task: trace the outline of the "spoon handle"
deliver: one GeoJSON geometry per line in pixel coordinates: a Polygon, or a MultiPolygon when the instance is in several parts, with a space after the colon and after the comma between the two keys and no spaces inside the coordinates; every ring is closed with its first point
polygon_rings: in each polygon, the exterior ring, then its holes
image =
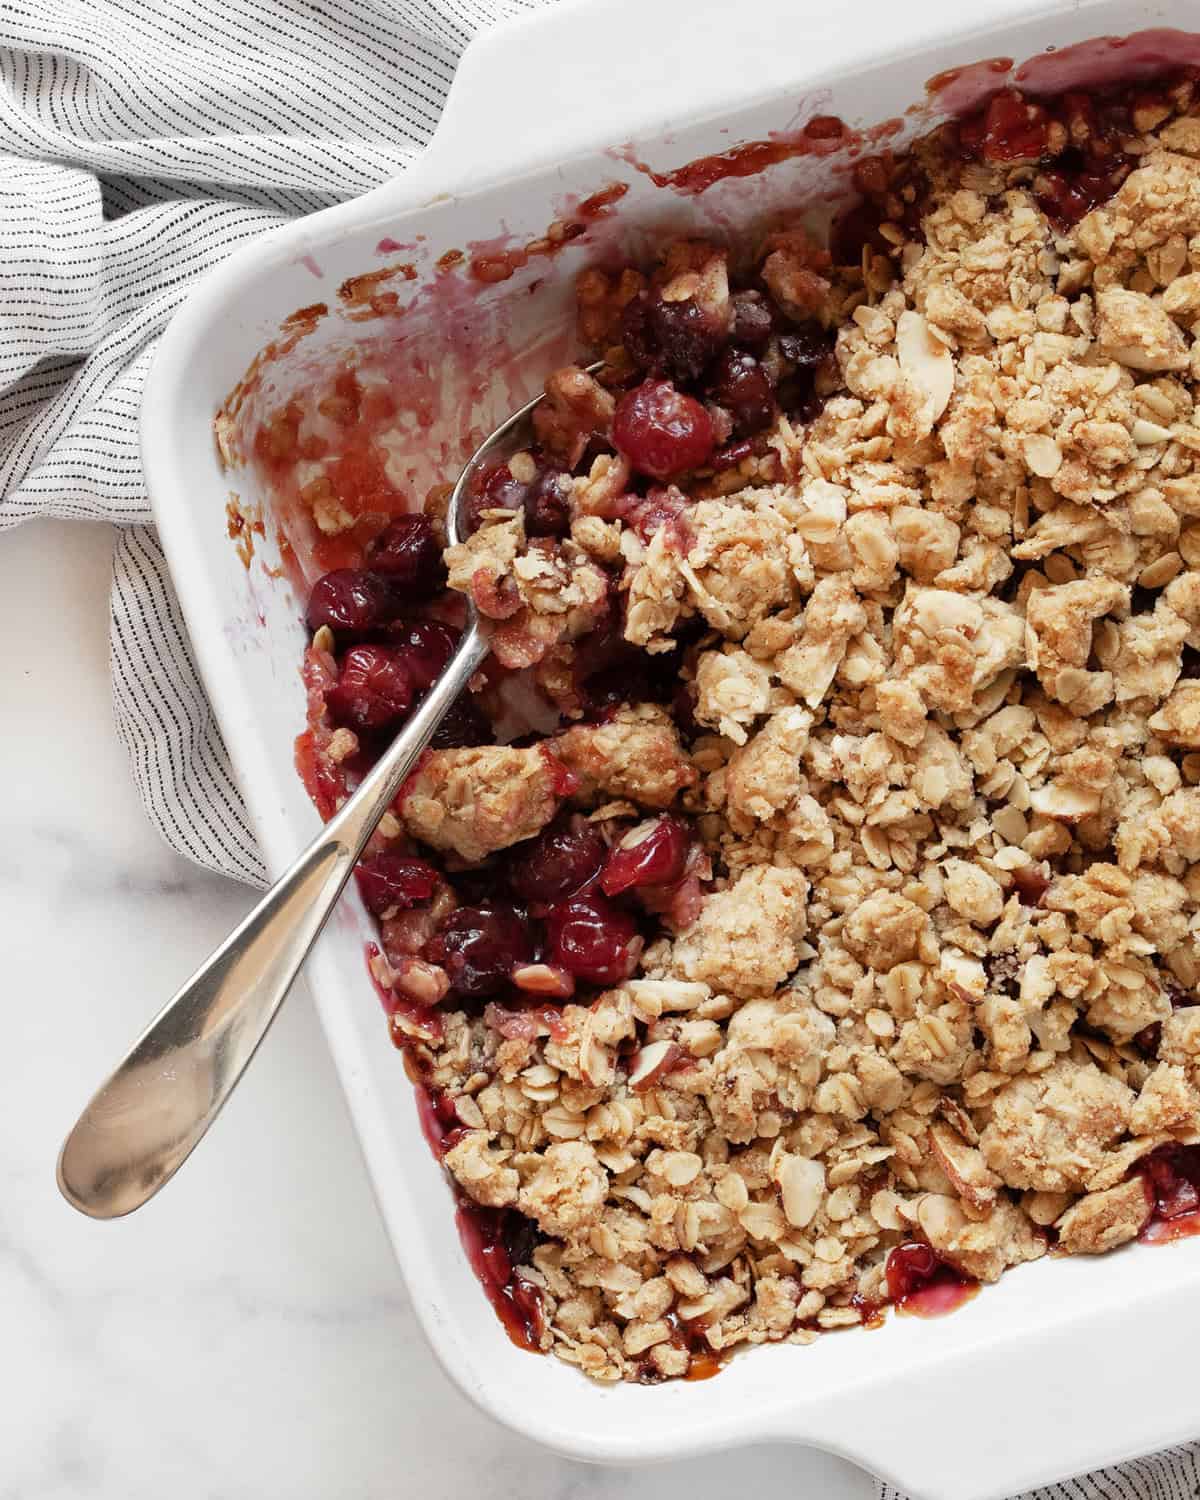
{"type": "Polygon", "coordinates": [[[250,1062],[343,889],[361,851],[449,708],[487,655],[488,645],[472,620],[443,673],[373,770],[234,932],[166,1004],[89,1103],[62,1146],[57,1172],[60,1189],[74,1207],[95,1218],[115,1218],[140,1207],[174,1174],[206,1132],[250,1062]]]}

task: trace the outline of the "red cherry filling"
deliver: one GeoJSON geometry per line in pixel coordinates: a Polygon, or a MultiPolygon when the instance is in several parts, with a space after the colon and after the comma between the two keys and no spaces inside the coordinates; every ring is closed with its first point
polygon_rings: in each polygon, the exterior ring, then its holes
{"type": "Polygon", "coordinates": [[[744,436],[759,432],[771,423],[776,411],[773,385],[762,365],[750,353],[732,348],[725,351],[716,364],[711,384],[712,398],[729,412],[736,432],[744,436]]]}
{"type": "Polygon", "coordinates": [[[575,898],[553,908],[547,918],[548,962],[566,970],[580,980],[597,984],[616,984],[632,975],[643,945],[632,916],[597,894],[575,898]]]}
{"type": "Polygon", "coordinates": [[[569,479],[563,470],[556,469],[543,469],[527,488],[523,504],[526,533],[531,536],[563,536],[568,531],[570,522],[569,505],[569,479]]]}
{"type": "Polygon", "coordinates": [[[669,302],[652,292],[643,290],[630,300],[623,311],[621,325],[622,344],[633,361],[644,369],[666,369],[676,380],[689,381],[697,379],[729,337],[729,329],[692,298],[669,302]]]}
{"type": "Polygon", "coordinates": [[[627,890],[675,882],[682,876],[686,863],[689,844],[689,832],[682,820],[672,817],[663,817],[647,826],[642,824],[610,851],[600,878],[601,888],[607,896],[613,897],[627,890]]]}
{"type": "Polygon", "coordinates": [[[424,694],[442,674],[458,642],[458,632],[436,621],[404,621],[388,631],[388,640],[403,660],[415,695],[424,694]]]}
{"type": "Polygon", "coordinates": [[[404,588],[410,598],[428,598],[445,586],[446,575],[438,539],[428,518],[422,515],[404,515],[393,520],[368,548],[366,559],[370,570],[386,575],[404,588]]]}
{"type": "Polygon", "coordinates": [[[523,511],[526,531],[528,536],[563,536],[569,528],[569,473],[558,466],[535,458],[537,469],[533,478],[527,481],[516,478],[508,464],[501,464],[490,470],[483,480],[474,508],[476,512],[491,508],[523,511]]]}
{"type": "Polygon", "coordinates": [[[761,353],[767,346],[773,327],[773,320],[770,308],[760,292],[751,290],[735,292],[732,298],[734,317],[731,339],[733,344],[754,353],[761,353]]]}
{"type": "Polygon", "coordinates": [[[326,704],[335,722],[356,729],[376,729],[395,723],[407,713],[413,698],[413,687],[404,654],[396,649],[375,645],[353,647],[340,661],[338,681],[326,692],[326,704]]]}
{"type": "Polygon", "coordinates": [[[519,899],[531,903],[555,904],[574,894],[592,881],[600,871],[605,859],[605,843],[594,828],[586,824],[575,827],[558,823],[546,829],[537,838],[516,847],[511,854],[508,869],[509,884],[519,899]]]}
{"type": "Polygon", "coordinates": [[[1113,196],[1134,165],[1133,159],[1117,152],[1098,165],[1090,165],[1080,157],[1078,166],[1073,161],[1079,153],[1065,153],[1059,168],[1039,174],[1035,182],[1035,198],[1048,217],[1064,227],[1074,225],[1093,209],[1113,196]]]}
{"type": "Polygon", "coordinates": [[[994,95],[985,111],[960,125],[959,139],[964,150],[992,162],[1005,162],[1038,159],[1047,150],[1049,119],[1045,109],[1011,89],[994,95]]]}
{"type": "Polygon", "coordinates": [[[1040,865],[1031,863],[1014,869],[1012,873],[1012,889],[1016,891],[1023,906],[1036,908],[1040,906],[1043,898],[1050,885],[1050,881],[1040,865]]]}
{"type": "Polygon", "coordinates": [[[496,904],[459,908],[448,915],[426,947],[425,957],[445,969],[453,987],[460,995],[473,998],[493,994],[506,983],[514,967],[529,963],[534,955],[534,940],[529,924],[514,908],[496,904]]]}
{"type": "Polygon", "coordinates": [[[1200,1211],[1200,1148],[1169,1145],[1160,1148],[1142,1161],[1141,1170],[1153,1199],[1153,1214],[1157,1220],[1172,1221],[1200,1211]]]}
{"type": "Polygon", "coordinates": [[[613,442],[638,471],[664,481],[704,463],[712,452],[717,440],[712,417],[696,398],[681,393],[669,380],[647,380],[624,395],[617,405],[613,420],[613,442]]]}
{"type": "Polygon", "coordinates": [[[953,1310],[977,1290],[978,1284],[923,1242],[911,1241],[897,1246],[890,1252],[885,1269],[889,1300],[902,1309],[926,1316],[937,1316],[953,1310]]]}
{"type": "Polygon", "coordinates": [[[816,368],[832,352],[833,342],[831,334],[815,322],[807,322],[799,325],[791,331],[780,336],[779,345],[781,354],[794,365],[804,369],[816,368]]]}
{"type": "Polygon", "coordinates": [[[306,612],[306,624],[312,633],[326,626],[346,643],[375,634],[395,619],[400,607],[400,601],[390,581],[370,571],[342,567],[325,574],[313,585],[306,612]]]}
{"type": "Polygon", "coordinates": [[[408,909],[432,897],[440,878],[435,868],[423,860],[387,851],[360,860],[355,873],[364,904],[374,915],[383,916],[393,911],[408,909]]]}
{"type": "Polygon", "coordinates": [[[529,1263],[538,1240],[536,1226],[515,1210],[485,1208],[461,1198],[455,1215],[460,1236],[469,1261],[511,1340],[520,1347],[535,1351],[540,1350],[544,1321],[543,1294],[540,1287],[520,1273],[518,1267],[529,1263]]]}
{"type": "Polygon", "coordinates": [[[434,733],[430,743],[433,749],[443,749],[472,747],[491,743],[493,739],[492,726],[468,690],[463,692],[447,712],[434,733]]]}

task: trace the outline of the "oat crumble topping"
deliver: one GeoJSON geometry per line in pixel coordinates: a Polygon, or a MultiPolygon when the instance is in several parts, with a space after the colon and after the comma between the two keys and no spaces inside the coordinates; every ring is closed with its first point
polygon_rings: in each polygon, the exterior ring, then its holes
{"type": "MultiPolygon", "coordinates": [[[[655,271],[588,272],[579,280],[580,332],[607,368],[555,372],[536,422],[537,453],[516,455],[482,500],[475,534],[445,555],[449,581],[490,619],[499,664],[531,675],[564,719],[541,742],[432,750],[372,846],[374,856],[445,855],[437,895],[384,913],[378,973],[405,1001],[392,1023],[452,1120],[443,1161],[466,1196],[489,1211],[515,1210],[534,1226],[519,1273],[540,1298],[538,1342],[600,1381],[683,1376],[697,1329],[712,1352],[779,1340],[805,1343],[888,1300],[888,1254],[914,1238],[983,1283],[1047,1252],[1102,1253],[1139,1235],[1154,1205],[1140,1166],[1167,1145],[1196,1141],[1200,1096],[1200,431],[1200,120],[1188,86],[1170,91],[1156,129],[1120,141],[1125,180],[1073,225],[1047,216],[1038,160],[963,155],[945,132],[918,145],[898,180],[922,182],[916,213],[886,212],[859,265],[842,263],[795,231],[770,237],[750,267],[711,244],[672,244],[655,271]],[[600,841],[607,903],[611,862],[681,828],[688,852],[669,880],[622,888],[630,927],[613,977],[530,951],[503,989],[455,990],[454,944],[436,934],[524,842],[561,827],[600,841]],[[666,662],[677,692],[590,711],[577,668],[598,635],[631,659],[666,662]],[[708,445],[676,473],[622,408],[640,380],[658,415],[708,445]],[[561,508],[560,526],[504,494],[537,483],[547,454],[561,467],[538,503],[561,508]],[[715,352],[730,341],[754,352],[748,364],[715,352]],[[768,421],[743,415],[765,398],[768,421]],[[809,394],[784,404],[789,380],[809,394]]],[[[347,726],[326,733],[329,760],[343,764],[359,745],[347,726]]],[[[338,497],[320,491],[316,524],[338,525],[338,497]]],[[[563,899],[522,904],[553,927],[563,899]]]]}

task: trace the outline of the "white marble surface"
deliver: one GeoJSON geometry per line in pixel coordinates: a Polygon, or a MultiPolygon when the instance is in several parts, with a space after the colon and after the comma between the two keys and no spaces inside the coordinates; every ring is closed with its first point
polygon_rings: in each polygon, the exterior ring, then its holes
{"type": "Polygon", "coordinates": [[[450,1386],[418,1333],[368,1187],[339,1088],[306,994],[298,993],[208,1141],[162,1197],[128,1220],[102,1226],[74,1214],[57,1195],[53,1173],[56,1149],[86,1096],[152,1011],[248,907],[248,891],[204,874],[170,852],[144,820],[112,722],[108,674],[108,576],[112,537],[106,528],[41,522],[0,536],[0,588],[8,645],[0,671],[0,849],[0,919],[5,1031],[0,1057],[0,1497],[4,1500],[283,1500],[361,1500],[408,1495],[420,1500],[574,1500],[724,1500],[730,1494],[869,1500],[876,1488],[866,1476],[835,1459],[792,1448],[759,1449],[651,1470],[602,1470],[560,1460],[492,1426],[450,1386]]]}

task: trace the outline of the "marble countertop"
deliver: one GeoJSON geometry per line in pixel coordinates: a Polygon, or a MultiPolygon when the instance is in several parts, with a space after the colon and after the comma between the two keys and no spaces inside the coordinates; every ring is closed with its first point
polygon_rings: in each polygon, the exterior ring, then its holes
{"type": "Polygon", "coordinates": [[[144,819],[113,723],[108,672],[108,589],[112,534],[108,527],[35,522],[0,539],[0,584],[11,641],[0,677],[3,882],[6,1035],[0,1071],[0,1166],[7,1189],[0,1215],[0,1307],[4,1308],[0,1491],[5,1500],[243,1500],[364,1500],[410,1494],[429,1500],[572,1500],[724,1500],[729,1493],[870,1500],[876,1486],[841,1460],[797,1448],[761,1448],[648,1470],[590,1468],[544,1452],[492,1425],[451,1388],[419,1333],[377,1213],[332,1066],[306,993],[294,996],[255,1065],[196,1157],[156,1201],[124,1222],[93,1224],[66,1207],[53,1182],[56,1151],[85,1098],[159,1004],[249,907],[250,891],[206,874],[171,852],[144,819]]]}

